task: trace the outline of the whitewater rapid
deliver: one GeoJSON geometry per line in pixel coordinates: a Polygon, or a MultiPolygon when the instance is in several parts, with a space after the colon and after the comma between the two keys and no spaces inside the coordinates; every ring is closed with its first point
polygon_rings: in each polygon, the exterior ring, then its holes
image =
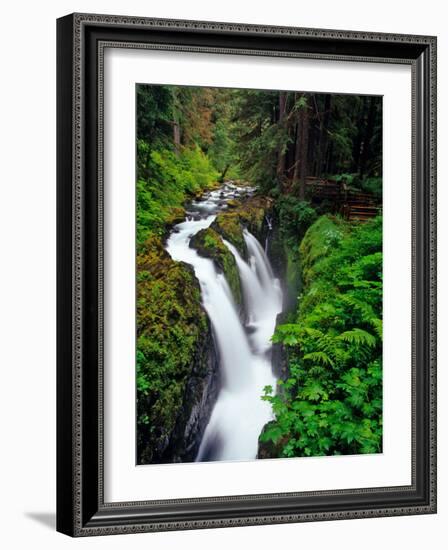
{"type": "Polygon", "coordinates": [[[235,258],[243,290],[246,323],[243,325],[225,276],[217,271],[212,260],[200,256],[189,244],[192,237],[200,230],[210,226],[218,212],[227,208],[227,201],[248,192],[247,188],[224,183],[222,188],[208,193],[203,200],[193,203],[187,215],[187,220],[175,226],[165,248],[174,260],[186,262],[191,265],[200,284],[203,305],[212,324],[220,362],[221,387],[198,451],[196,461],[229,460],[246,460],[256,458],[259,436],[263,427],[272,417],[271,405],[261,399],[265,385],[275,387],[276,382],[271,363],[271,337],[275,328],[276,317],[282,307],[282,294],[279,282],[275,277],[265,251],[257,239],[246,229],[243,233],[250,261],[245,261],[234,246],[228,242],[223,241],[235,258]]]}

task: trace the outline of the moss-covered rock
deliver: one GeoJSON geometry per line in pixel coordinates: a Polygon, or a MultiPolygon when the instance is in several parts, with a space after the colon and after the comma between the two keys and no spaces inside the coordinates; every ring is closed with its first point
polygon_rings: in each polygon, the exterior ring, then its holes
{"type": "Polygon", "coordinates": [[[239,200],[235,199],[231,199],[227,201],[227,207],[230,209],[236,208],[240,206],[241,204],[241,202],[239,200]]]}
{"type": "Polygon", "coordinates": [[[254,196],[245,201],[238,210],[238,213],[242,224],[250,230],[258,239],[262,239],[266,216],[271,212],[273,205],[273,201],[271,198],[263,196],[254,196]]]}
{"type": "Polygon", "coordinates": [[[160,238],[153,236],[146,241],[143,252],[137,255],[137,342],[138,462],[142,464],[164,462],[166,456],[172,461],[194,460],[204,430],[216,396],[217,361],[215,355],[210,324],[201,304],[200,288],[192,268],[186,264],[173,261],[163,247],[160,238]]]}
{"type": "Polygon", "coordinates": [[[214,229],[208,228],[200,230],[190,241],[190,247],[196,249],[199,255],[213,260],[218,270],[224,274],[232,292],[235,302],[238,306],[242,306],[242,293],[241,284],[235,259],[223,242],[222,238],[214,229]]]}
{"type": "Polygon", "coordinates": [[[242,255],[246,256],[247,252],[243,234],[243,228],[240,222],[238,211],[234,210],[219,213],[216,217],[211,226],[211,228],[221,235],[225,239],[235,246],[242,255]]]}
{"type": "Polygon", "coordinates": [[[271,211],[273,203],[272,199],[262,196],[255,196],[242,201],[233,200],[231,205],[231,209],[218,214],[211,227],[224,238],[236,247],[243,257],[247,257],[247,250],[243,235],[243,229],[247,228],[261,241],[264,236],[265,223],[266,215],[271,211]]]}
{"type": "Polygon", "coordinates": [[[167,215],[166,226],[167,228],[172,226],[183,221],[184,221],[186,212],[184,207],[172,207],[167,215]]]}

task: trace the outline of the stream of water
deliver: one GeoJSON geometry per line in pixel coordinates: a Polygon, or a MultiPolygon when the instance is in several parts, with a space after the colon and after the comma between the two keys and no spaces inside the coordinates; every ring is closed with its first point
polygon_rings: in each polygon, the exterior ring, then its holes
{"type": "Polygon", "coordinates": [[[202,200],[193,202],[188,212],[186,221],[175,226],[167,242],[166,249],[173,259],[191,264],[200,283],[203,305],[211,321],[220,361],[221,387],[197,455],[196,461],[255,459],[257,452],[259,436],[263,427],[272,417],[271,405],[261,400],[265,385],[275,386],[276,380],[272,371],[270,339],[274,331],[276,318],[282,307],[282,295],[279,281],[275,278],[266,253],[260,243],[248,230],[244,230],[244,238],[249,255],[249,262],[245,261],[235,247],[228,242],[223,241],[235,258],[243,290],[246,322],[243,324],[224,275],[218,272],[211,260],[200,256],[189,244],[193,235],[213,222],[217,213],[227,208],[227,201],[251,192],[247,187],[239,187],[227,182],[219,189],[206,194],[202,200]]]}

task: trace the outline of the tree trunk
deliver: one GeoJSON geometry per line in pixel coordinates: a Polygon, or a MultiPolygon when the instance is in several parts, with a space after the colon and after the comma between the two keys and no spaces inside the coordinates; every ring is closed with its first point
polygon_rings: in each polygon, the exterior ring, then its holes
{"type": "Polygon", "coordinates": [[[359,170],[361,179],[365,175],[367,160],[369,156],[369,150],[374,128],[375,116],[375,98],[371,96],[367,119],[367,123],[365,129],[364,138],[360,155],[359,170]]]}
{"type": "Polygon", "coordinates": [[[181,138],[181,134],[179,121],[178,106],[178,102],[177,93],[175,89],[173,89],[172,94],[172,110],[173,118],[172,122],[173,130],[173,139],[175,154],[178,155],[180,151],[181,138]]]}
{"type": "Polygon", "coordinates": [[[175,119],[173,122],[173,137],[174,145],[176,153],[179,153],[180,149],[180,145],[181,141],[180,136],[180,128],[179,124],[175,119]]]}
{"type": "Polygon", "coordinates": [[[298,185],[300,174],[300,157],[302,142],[302,115],[299,113],[296,129],[295,151],[294,158],[294,164],[293,179],[292,177],[293,183],[293,189],[296,189],[298,185]]]}
{"type": "Polygon", "coordinates": [[[300,110],[301,116],[301,134],[300,157],[300,174],[299,197],[300,200],[305,200],[306,182],[307,169],[307,165],[309,130],[309,115],[308,106],[306,105],[300,110]]]}
{"type": "Polygon", "coordinates": [[[324,112],[322,117],[321,115],[319,130],[319,137],[318,160],[316,170],[316,177],[322,177],[328,170],[327,162],[328,144],[328,130],[330,118],[331,110],[331,97],[330,93],[325,95],[324,112]]]}
{"type": "Polygon", "coordinates": [[[365,135],[365,121],[367,109],[368,96],[364,96],[362,101],[362,105],[358,119],[357,124],[358,131],[353,143],[353,154],[352,173],[359,173],[361,154],[362,156],[363,143],[365,135]]]}
{"type": "Polygon", "coordinates": [[[229,168],[230,168],[230,164],[227,164],[221,174],[219,178],[219,179],[220,182],[224,182],[224,179],[229,168]]]}
{"type": "MultiPolygon", "coordinates": [[[[287,101],[287,92],[279,92],[279,114],[278,123],[280,126],[284,126],[285,120],[287,101]]],[[[278,154],[277,171],[276,169],[277,176],[280,180],[284,176],[285,168],[285,154],[284,143],[282,142],[279,149],[278,154]]]]}

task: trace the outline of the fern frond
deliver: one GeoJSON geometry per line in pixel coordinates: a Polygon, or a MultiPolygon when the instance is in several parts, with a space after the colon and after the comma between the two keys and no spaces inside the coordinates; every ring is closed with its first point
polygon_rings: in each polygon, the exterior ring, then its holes
{"type": "Polygon", "coordinates": [[[383,330],[383,323],[381,319],[377,318],[373,318],[369,320],[369,323],[374,329],[379,338],[382,340],[383,330]]]}
{"type": "Polygon", "coordinates": [[[334,366],[334,362],[333,361],[328,354],[322,351],[316,351],[314,352],[310,352],[303,356],[304,361],[305,360],[309,360],[314,362],[320,364],[327,366],[334,366]]]}
{"type": "Polygon", "coordinates": [[[354,296],[348,293],[341,296],[342,301],[349,305],[360,312],[362,316],[365,321],[369,321],[371,319],[376,317],[373,308],[368,304],[358,299],[354,296]]]}
{"type": "Polygon", "coordinates": [[[337,338],[346,342],[358,345],[365,345],[369,347],[374,347],[376,344],[376,337],[366,331],[359,328],[355,328],[349,331],[346,331],[338,336],[337,338]]]}

